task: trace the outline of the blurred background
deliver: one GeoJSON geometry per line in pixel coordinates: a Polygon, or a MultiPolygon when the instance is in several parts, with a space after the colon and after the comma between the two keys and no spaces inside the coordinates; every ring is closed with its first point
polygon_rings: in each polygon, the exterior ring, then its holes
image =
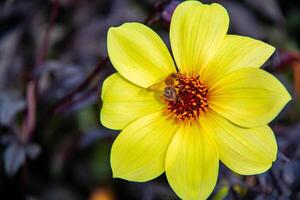
{"type": "MultiPolygon", "coordinates": [[[[99,110],[101,106],[100,93],[103,80],[115,70],[107,58],[106,43],[107,30],[111,26],[116,26],[128,21],[135,21],[145,23],[159,33],[167,43],[170,19],[174,8],[181,1],[159,0],[3,0],[0,3],[0,200],[7,200],[119,200],[174,200],[178,199],[169,186],[164,175],[148,183],[134,183],[112,178],[109,160],[111,145],[118,132],[104,128],[99,121],[99,110]]],[[[221,166],[218,183],[210,199],[217,200],[225,199],[286,200],[300,199],[300,52],[300,2],[296,0],[214,0],[227,8],[231,18],[230,33],[250,36],[267,42],[277,47],[277,51],[263,67],[281,80],[293,96],[293,99],[271,124],[276,136],[279,147],[278,159],[270,171],[257,176],[240,176],[221,166]]]]}

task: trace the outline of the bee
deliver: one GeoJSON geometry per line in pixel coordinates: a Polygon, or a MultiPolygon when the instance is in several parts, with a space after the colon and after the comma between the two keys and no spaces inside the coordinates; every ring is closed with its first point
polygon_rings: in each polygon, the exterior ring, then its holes
{"type": "Polygon", "coordinates": [[[178,89],[173,86],[166,86],[164,90],[164,95],[163,95],[166,100],[174,102],[177,101],[178,91],[177,91],[178,89]]]}
{"type": "Polygon", "coordinates": [[[178,77],[178,76],[176,73],[172,73],[164,80],[149,87],[148,90],[157,91],[163,91],[163,96],[166,100],[174,102],[177,101],[178,97],[178,95],[179,89],[175,87],[179,84],[178,77]]]}

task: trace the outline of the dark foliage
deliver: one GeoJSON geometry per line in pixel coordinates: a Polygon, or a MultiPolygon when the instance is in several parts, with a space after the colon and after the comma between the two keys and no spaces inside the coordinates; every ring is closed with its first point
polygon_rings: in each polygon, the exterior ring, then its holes
{"type": "MultiPolygon", "coordinates": [[[[135,183],[112,178],[109,161],[111,144],[118,133],[102,127],[99,121],[100,95],[102,81],[115,70],[107,58],[106,45],[106,36],[108,28],[129,21],[143,22],[158,31],[167,43],[168,28],[173,10],[180,1],[159,0],[4,0],[0,2],[0,182],[0,199],[7,200],[36,200],[74,200],[87,199],[96,200],[130,199],[149,200],[178,199],[169,186],[164,175],[148,183],[135,183]]],[[[203,2],[219,2],[228,9],[231,19],[230,33],[250,36],[270,43],[278,49],[271,59],[265,64],[264,68],[278,77],[293,95],[293,100],[271,124],[276,136],[279,147],[278,160],[268,172],[255,176],[240,176],[221,166],[219,180],[211,199],[238,199],[277,200],[300,199],[300,54],[297,50],[300,46],[300,1],[268,0],[215,0],[203,2]]]]}

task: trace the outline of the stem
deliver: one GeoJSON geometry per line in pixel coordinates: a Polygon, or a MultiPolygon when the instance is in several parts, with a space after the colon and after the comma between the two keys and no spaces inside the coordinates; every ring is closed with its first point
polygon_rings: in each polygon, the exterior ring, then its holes
{"type": "Polygon", "coordinates": [[[300,96],[300,61],[296,61],[292,63],[294,75],[294,85],[295,91],[295,95],[298,99],[300,96]]]}
{"type": "Polygon", "coordinates": [[[71,103],[73,99],[77,94],[79,92],[85,89],[99,73],[100,71],[104,69],[104,65],[109,61],[108,57],[105,57],[104,59],[99,62],[86,78],[81,84],[80,84],[72,91],[57,102],[50,108],[50,113],[54,113],[58,111],[63,107],[71,103]]]}
{"type": "Polygon", "coordinates": [[[27,109],[27,113],[26,118],[24,118],[22,129],[21,141],[24,143],[26,143],[30,137],[34,129],[36,122],[36,100],[37,102],[36,93],[36,84],[34,80],[33,80],[31,81],[30,81],[27,87],[27,105],[28,103],[27,109]]]}
{"type": "MultiPolygon", "coordinates": [[[[21,141],[23,142],[27,142],[32,134],[35,128],[36,124],[36,111],[38,95],[37,85],[37,81],[34,77],[28,84],[26,93],[27,95],[27,102],[28,106],[26,116],[25,116],[22,124],[21,133],[21,141]]],[[[49,25],[48,26],[45,32],[41,46],[38,54],[36,60],[36,67],[39,67],[44,61],[47,54],[48,50],[50,35],[54,25],[59,12],[60,3],[59,0],[54,0],[52,7],[49,25]]]]}
{"type": "Polygon", "coordinates": [[[44,35],[40,49],[39,48],[39,53],[36,60],[36,66],[38,67],[43,63],[48,52],[49,42],[50,38],[50,34],[52,30],[56,20],[58,16],[60,4],[59,0],[54,0],[50,16],[50,20],[44,35]]]}

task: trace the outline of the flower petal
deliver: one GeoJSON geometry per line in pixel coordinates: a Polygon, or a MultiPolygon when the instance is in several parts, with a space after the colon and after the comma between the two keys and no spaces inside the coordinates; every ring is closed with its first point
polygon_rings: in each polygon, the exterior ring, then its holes
{"type": "Polygon", "coordinates": [[[165,115],[159,112],[160,113],[151,114],[137,120],[128,126],[122,131],[113,144],[111,152],[111,164],[114,177],[122,178],[128,180],[141,182],[150,180],[160,175],[164,172],[165,158],[167,148],[176,131],[177,127],[173,120],[167,120],[165,115]]]}
{"type": "Polygon", "coordinates": [[[135,85],[123,78],[117,73],[115,73],[106,79],[103,84],[101,97],[103,102],[100,117],[101,121],[103,125],[109,128],[118,130],[122,129],[130,123],[139,118],[151,113],[153,113],[163,109],[163,105],[154,92],[148,91],[141,87],[135,85]]]}
{"type": "Polygon", "coordinates": [[[248,67],[258,68],[264,64],[275,51],[274,47],[261,41],[246,37],[234,35],[226,35],[225,39],[219,49],[215,55],[208,64],[203,73],[202,78],[205,83],[214,83],[225,75],[229,73],[237,70],[243,68],[250,68],[248,67]]]}
{"type": "Polygon", "coordinates": [[[272,162],[275,161],[277,154],[277,144],[272,130],[266,125],[258,127],[252,128],[243,128],[235,125],[215,112],[211,111],[211,112],[206,113],[205,122],[205,126],[214,133],[217,145],[219,149],[220,160],[228,167],[235,172],[241,174],[246,175],[250,175],[262,173],[269,169],[272,165],[272,162]]]}
{"type": "Polygon", "coordinates": [[[160,81],[171,73],[176,72],[175,66],[171,56],[165,44],[157,34],[145,25],[138,23],[127,23],[115,28],[110,28],[108,32],[108,54],[113,65],[121,75],[130,81],[138,85],[146,88],[160,81]]]}
{"type": "Polygon", "coordinates": [[[177,132],[169,146],[166,158],[166,173],[168,181],[175,192],[180,198],[185,199],[193,200],[206,199],[213,190],[217,180],[218,174],[219,160],[217,148],[215,145],[214,139],[210,136],[210,132],[202,128],[197,124],[192,125],[183,125],[177,132]]]}
{"type": "Polygon", "coordinates": [[[172,17],[170,28],[170,40],[173,53],[178,68],[185,73],[199,74],[200,69],[202,70],[215,53],[223,40],[228,29],[229,21],[229,17],[227,11],[219,4],[204,5],[197,1],[185,1],[176,8],[172,17]]]}
{"type": "Polygon", "coordinates": [[[244,68],[229,74],[216,83],[209,91],[208,98],[209,106],[215,111],[232,122],[245,127],[253,127],[268,124],[271,120],[275,118],[282,109],[291,98],[284,86],[272,75],[265,71],[260,69],[250,68],[244,68]]]}

